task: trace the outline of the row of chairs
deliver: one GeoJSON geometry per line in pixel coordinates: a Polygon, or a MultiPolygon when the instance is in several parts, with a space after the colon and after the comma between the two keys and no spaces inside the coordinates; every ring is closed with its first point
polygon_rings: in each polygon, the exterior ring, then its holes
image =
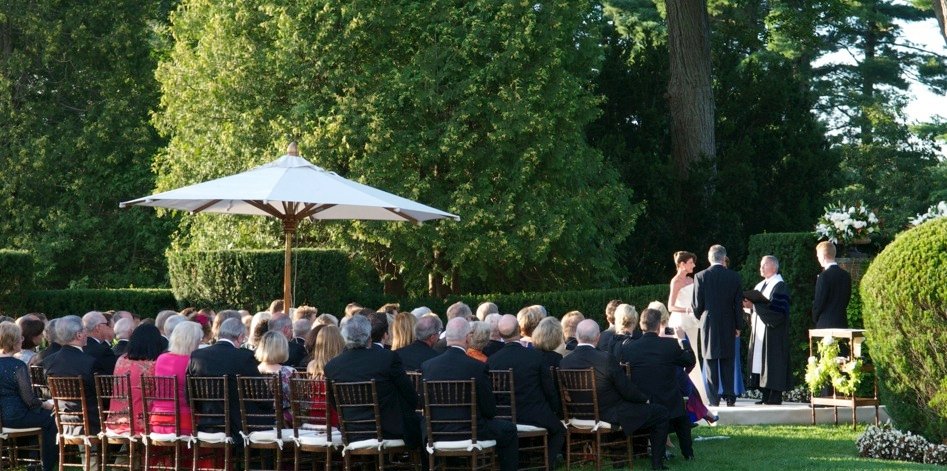
{"type": "MultiPolygon", "coordinates": [[[[142,389],[145,417],[135,417],[131,410],[131,384],[129,376],[95,376],[102,433],[95,435],[69,433],[80,427],[89,431],[84,386],[79,378],[41,378],[41,371],[31,371],[36,390],[53,398],[59,436],[60,467],[75,465],[91,471],[93,450],[98,449],[99,469],[139,469],[139,454],[146,469],[188,469],[204,471],[233,468],[233,440],[243,440],[243,469],[279,469],[291,447],[294,469],[323,467],[328,471],[340,452],[346,471],[361,457],[371,457],[379,470],[399,464],[417,469],[419,457],[406,449],[402,441],[382,439],[377,390],[374,382],[332,384],[337,411],[326,407],[327,386],[325,381],[295,377],[290,382],[291,425],[284,420],[279,377],[238,377],[236,388],[240,401],[240,437],[231,437],[229,402],[231,387],[226,377],[188,377],[187,395],[192,414],[193,435],[181,435],[180,416],[152,411],[154,401],[170,401],[175,411],[179,409],[176,377],[142,377],[142,389]],[[160,416],[175,432],[161,435],[153,431],[152,422],[160,416]],[[82,461],[67,462],[66,446],[75,446],[81,451],[82,461]],[[64,414],[65,402],[81,403],[81,413],[64,414]],[[350,419],[340,420],[340,430],[333,429],[331,418],[337,414],[350,419]],[[109,411],[110,401],[123,401],[127,407],[109,411]],[[123,447],[118,461],[114,448],[123,447]]],[[[430,470],[439,469],[434,465],[454,462],[446,458],[467,457],[465,469],[487,469],[496,466],[492,442],[476,441],[476,389],[473,381],[421,381],[419,375],[411,375],[422,402],[428,440],[427,447],[430,470]],[[439,420],[441,410],[468,409],[465,422],[439,420]]],[[[556,370],[567,425],[566,468],[581,460],[591,460],[599,471],[604,457],[611,458],[613,467],[632,462],[632,443],[616,425],[604,423],[599,417],[593,370],[556,370]]],[[[521,447],[521,469],[548,469],[546,430],[518,424],[521,447]]],[[[498,406],[498,418],[516,422],[515,388],[512,371],[490,371],[498,406]]],[[[22,458],[24,449],[13,447],[8,455],[22,458]]]]}

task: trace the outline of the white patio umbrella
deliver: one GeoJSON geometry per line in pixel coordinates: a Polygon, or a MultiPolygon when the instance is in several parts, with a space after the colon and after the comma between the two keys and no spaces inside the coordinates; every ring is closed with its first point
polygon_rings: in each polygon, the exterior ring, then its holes
{"type": "Polygon", "coordinates": [[[349,180],[315,165],[300,157],[295,143],[291,143],[285,155],[274,161],[241,173],[120,203],[121,208],[133,206],[152,206],[187,211],[194,213],[217,213],[272,216],[282,221],[285,239],[284,272],[284,305],[287,310],[292,306],[290,283],[291,271],[291,240],[299,222],[305,219],[316,220],[376,220],[421,222],[438,219],[449,218],[460,221],[458,216],[349,180]]]}

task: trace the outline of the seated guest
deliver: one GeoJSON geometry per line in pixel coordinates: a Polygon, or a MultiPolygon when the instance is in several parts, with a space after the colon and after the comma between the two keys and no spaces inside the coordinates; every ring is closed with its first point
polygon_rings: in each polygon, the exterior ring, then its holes
{"type": "Polygon", "coordinates": [[[292,343],[296,343],[305,349],[305,337],[312,328],[312,324],[311,320],[307,318],[294,320],[292,325],[293,331],[293,338],[289,341],[292,343]]]}
{"type": "Polygon", "coordinates": [[[608,353],[595,348],[601,344],[598,324],[593,319],[587,319],[579,323],[576,334],[578,342],[576,349],[562,360],[561,369],[581,369],[594,368],[600,415],[605,422],[620,425],[624,433],[630,436],[640,429],[650,429],[652,469],[666,469],[663,464],[666,447],[668,424],[668,413],[666,407],[647,403],[649,398],[631,383],[616,359],[608,353]]]}
{"type": "Polygon", "coordinates": [[[350,317],[341,330],[345,343],[345,350],[325,365],[326,378],[334,382],[358,382],[375,380],[381,417],[382,434],[385,439],[403,439],[409,448],[419,447],[421,443],[420,418],[415,412],[417,397],[413,387],[402,366],[399,357],[395,352],[382,348],[373,348],[371,342],[372,323],[364,316],[356,314],[350,317]]]}
{"type": "Polygon", "coordinates": [[[34,316],[25,316],[17,320],[17,324],[21,330],[23,339],[22,345],[22,349],[13,356],[26,364],[30,364],[33,359],[37,354],[36,349],[42,340],[45,326],[43,322],[34,316]]]}
{"type": "Polygon", "coordinates": [[[615,330],[615,334],[612,340],[612,344],[607,351],[617,358],[619,358],[623,348],[641,337],[641,332],[637,330],[638,322],[638,314],[634,306],[627,304],[621,304],[616,308],[614,316],[615,330]]]}
{"type": "Polygon", "coordinates": [[[397,350],[407,346],[414,342],[414,330],[417,322],[417,318],[411,314],[406,312],[402,312],[395,315],[391,328],[391,350],[397,350]]]}
{"type": "MultiPolygon", "coordinates": [[[[445,353],[427,361],[421,366],[424,381],[457,380],[475,379],[477,398],[477,424],[478,440],[496,440],[496,450],[500,471],[516,471],[518,463],[518,441],[516,425],[508,421],[492,419],[496,416],[496,405],[487,365],[471,358],[466,355],[467,340],[469,332],[469,324],[465,317],[456,317],[448,322],[445,338],[448,346],[445,353]]],[[[435,417],[436,420],[447,419],[451,417],[435,417]]],[[[458,411],[459,417],[463,416],[464,411],[458,411]]]]}
{"type": "MultiPolygon", "coordinates": [[[[289,355],[289,342],[281,332],[271,331],[264,334],[254,356],[259,362],[258,371],[263,374],[274,374],[279,376],[282,390],[282,403],[285,423],[292,424],[291,404],[289,386],[291,378],[295,375],[296,371],[294,367],[283,365],[289,355]]],[[[288,320],[286,316],[281,317],[288,320]]]]}
{"type": "Polygon", "coordinates": [[[169,335],[165,327],[166,322],[170,317],[178,315],[178,312],[173,310],[164,310],[159,312],[155,318],[155,325],[161,333],[163,338],[163,350],[166,351],[168,347],[169,335]]]}
{"type": "Polygon", "coordinates": [[[243,347],[254,351],[263,335],[268,331],[268,323],[272,316],[269,312],[259,312],[252,316],[248,330],[247,339],[243,346],[243,347]]]}
{"type": "MultiPolygon", "coordinates": [[[[318,314],[318,309],[315,307],[306,305],[302,305],[297,307],[292,314],[292,319],[294,322],[301,320],[306,320],[310,322],[310,323],[314,322],[318,314]]],[[[298,337],[302,337],[304,335],[297,335],[298,337]]]]}
{"type": "Polygon", "coordinates": [[[134,321],[130,318],[123,318],[116,321],[114,329],[117,341],[112,348],[113,354],[118,358],[126,352],[130,337],[134,329],[134,321]]]}
{"type": "Polygon", "coordinates": [[[190,321],[198,323],[201,326],[203,334],[199,348],[204,348],[208,346],[212,343],[212,321],[210,317],[199,310],[198,312],[194,312],[187,316],[190,321]]]}
{"type": "MultiPolygon", "coordinates": [[[[141,392],[141,375],[153,376],[155,361],[162,352],[161,348],[162,344],[160,333],[154,325],[142,324],[132,332],[126,353],[118,358],[115,369],[114,375],[129,375],[131,387],[132,405],[132,410],[136,419],[134,434],[138,434],[143,432],[141,421],[143,416],[143,406],[141,392]]],[[[112,399],[109,409],[113,411],[118,411],[127,407],[124,400],[112,399]]],[[[113,430],[120,433],[129,431],[130,427],[118,427],[111,425],[113,430]]]]}
{"type": "MultiPolygon", "coordinates": [[[[566,429],[559,420],[560,398],[553,384],[552,374],[541,352],[536,348],[526,348],[519,341],[520,325],[512,315],[506,315],[501,318],[499,325],[500,332],[505,341],[505,346],[489,358],[488,365],[491,370],[512,370],[515,388],[516,408],[516,422],[545,428],[548,434],[548,462],[551,468],[555,468],[556,457],[561,451],[566,438],[566,429]]],[[[555,334],[555,346],[560,345],[562,332],[555,334]]],[[[560,326],[555,319],[547,318],[553,324],[560,326]]]]}
{"type": "Polygon", "coordinates": [[[490,339],[491,328],[487,323],[480,321],[474,321],[470,323],[471,333],[467,350],[466,352],[468,356],[486,364],[488,357],[483,352],[490,339]]]}
{"type": "Polygon", "coordinates": [[[570,311],[563,316],[561,322],[561,328],[563,332],[566,352],[571,352],[577,344],[577,341],[575,337],[575,330],[578,323],[585,319],[584,315],[578,311],[570,311]]]}
{"type": "MultiPolygon", "coordinates": [[[[63,346],[59,351],[43,359],[43,367],[48,377],[55,377],[64,376],[71,377],[80,376],[83,382],[90,430],[84,432],[81,428],[65,431],[70,435],[97,434],[100,430],[100,426],[94,381],[96,359],[82,351],[87,342],[86,333],[81,317],[71,315],[59,318],[56,324],[56,336],[63,346]]],[[[81,411],[81,406],[79,402],[65,402],[65,412],[81,411]]]]}
{"type": "MultiPolygon", "coordinates": [[[[448,321],[454,318],[461,317],[469,321],[473,319],[473,314],[469,306],[462,302],[456,302],[447,308],[446,313],[446,317],[448,321]]],[[[447,348],[445,334],[441,333],[438,341],[432,346],[437,353],[442,353],[447,348]]]]}
{"type": "Polygon", "coordinates": [[[608,328],[600,333],[599,341],[597,348],[602,351],[609,352],[609,349],[613,343],[612,341],[615,334],[615,328],[614,324],[615,318],[615,310],[622,302],[616,299],[613,299],[608,302],[605,309],[605,316],[608,324],[608,328]]]}
{"type": "Polygon", "coordinates": [[[307,354],[304,346],[294,342],[290,342],[293,338],[293,328],[291,319],[285,315],[272,317],[268,323],[268,332],[277,332],[284,336],[287,341],[288,354],[286,360],[285,358],[282,364],[293,368],[305,365],[304,360],[307,354]]]}
{"type": "Polygon", "coordinates": [[[504,345],[499,334],[498,327],[498,323],[502,316],[497,313],[492,313],[487,315],[484,321],[490,328],[490,339],[482,351],[488,357],[501,349],[504,345]]]}
{"type": "Polygon", "coordinates": [[[175,412],[180,418],[180,434],[187,435],[192,433],[191,412],[186,393],[188,366],[190,362],[192,353],[197,350],[203,337],[203,331],[200,325],[191,321],[184,321],[177,325],[171,334],[168,351],[159,355],[155,363],[154,376],[173,376],[177,378],[178,398],[178,408],[176,412],[172,401],[155,401],[151,406],[151,412],[169,413],[169,415],[159,415],[152,418],[152,431],[158,433],[174,433],[174,416],[175,412]]]}
{"type": "Polygon", "coordinates": [[[325,313],[318,316],[315,321],[315,325],[333,325],[337,327],[339,326],[339,321],[337,317],[331,314],[325,313]]]}
{"type": "Polygon", "coordinates": [[[85,353],[95,358],[95,372],[99,374],[111,375],[114,371],[115,364],[117,359],[112,349],[111,343],[114,339],[114,333],[109,323],[104,314],[98,311],[90,311],[83,316],[82,321],[87,333],[87,342],[84,349],[85,353]]]}
{"type": "Polygon", "coordinates": [[[415,338],[414,342],[396,351],[405,369],[409,371],[419,371],[423,362],[438,355],[433,347],[438,340],[441,331],[443,326],[442,321],[436,315],[430,314],[418,319],[414,329],[415,338]]]}
{"type": "MultiPolygon", "coordinates": [[[[389,326],[387,313],[381,312],[375,312],[365,309],[360,313],[371,321],[371,334],[372,348],[380,348],[385,349],[387,344],[389,344],[389,326]]],[[[387,349],[390,349],[390,344],[387,349]]]]}
{"type": "MultiPolygon", "coordinates": [[[[345,345],[345,341],[338,328],[333,325],[321,325],[312,331],[316,333],[312,349],[311,359],[308,363],[307,372],[312,379],[326,380],[325,365],[332,359],[339,355],[344,349],[345,345]]],[[[326,391],[323,384],[322,388],[316,391],[317,397],[324,402],[326,391]]],[[[332,419],[331,426],[338,428],[339,424],[337,415],[331,414],[332,419]]]]}
{"type": "Polygon", "coordinates": [[[487,301],[480,304],[477,309],[476,314],[476,319],[480,321],[485,321],[487,316],[491,314],[499,314],[499,310],[497,305],[495,303],[487,301]]]}
{"type": "Polygon", "coordinates": [[[215,340],[217,339],[221,324],[227,320],[232,318],[234,319],[241,320],[242,316],[240,312],[235,310],[224,310],[217,313],[212,323],[211,330],[212,339],[215,340]]]}
{"type": "Polygon", "coordinates": [[[45,358],[59,351],[61,347],[61,344],[58,340],[55,326],[59,319],[57,318],[51,320],[48,322],[44,331],[44,337],[46,341],[46,347],[31,359],[30,366],[43,364],[45,358]]]}
{"type": "Polygon", "coordinates": [[[541,320],[545,317],[544,310],[539,305],[526,307],[520,310],[516,317],[520,331],[520,342],[525,346],[532,346],[532,335],[533,331],[538,325],[541,320]]]}
{"type": "MultiPolygon", "coordinates": [[[[553,317],[545,317],[539,324],[533,332],[534,347],[541,353],[545,367],[548,370],[553,367],[558,368],[563,357],[558,351],[563,346],[564,338],[561,323],[553,317]]],[[[557,410],[561,408],[557,401],[555,408],[557,410]]]]}
{"type": "MultiPolygon", "coordinates": [[[[20,326],[10,322],[0,323],[0,412],[4,428],[29,428],[38,427],[42,429],[42,445],[41,458],[44,471],[54,470],[58,461],[58,450],[56,444],[56,427],[51,413],[52,403],[40,401],[33,392],[27,365],[13,356],[19,352],[22,339],[20,326]]],[[[42,324],[38,319],[34,321],[42,324]]]]}
{"type": "Polygon", "coordinates": [[[696,362],[684,330],[680,326],[675,329],[676,339],[661,336],[664,327],[660,310],[646,309],[641,313],[640,325],[644,332],[641,338],[628,344],[621,352],[620,360],[628,362],[631,366],[631,380],[649,399],[651,404],[660,404],[667,410],[669,418],[669,426],[677,435],[682,455],[686,461],[694,457],[690,422],[685,413],[684,403],[678,383],[678,372],[681,368],[692,369],[696,362]]]}

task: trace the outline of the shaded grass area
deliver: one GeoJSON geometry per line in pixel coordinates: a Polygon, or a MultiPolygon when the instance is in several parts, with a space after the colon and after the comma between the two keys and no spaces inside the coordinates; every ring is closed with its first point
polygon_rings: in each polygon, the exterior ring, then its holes
{"type": "MultiPolygon", "coordinates": [[[[884,470],[895,469],[926,470],[945,469],[933,465],[862,458],[858,456],[855,441],[864,431],[864,425],[854,431],[848,426],[823,425],[819,426],[768,425],[764,426],[740,426],[698,427],[693,430],[695,441],[694,446],[696,459],[692,462],[685,462],[680,456],[676,436],[671,435],[676,447],[670,450],[677,456],[666,463],[669,468],[676,470],[738,470],[757,471],[763,469],[798,470],[884,470]]],[[[644,457],[635,461],[636,469],[650,469],[650,461],[644,457]]],[[[584,466],[583,471],[592,470],[593,466],[584,466]]],[[[603,470],[611,469],[603,466],[603,470]]]]}

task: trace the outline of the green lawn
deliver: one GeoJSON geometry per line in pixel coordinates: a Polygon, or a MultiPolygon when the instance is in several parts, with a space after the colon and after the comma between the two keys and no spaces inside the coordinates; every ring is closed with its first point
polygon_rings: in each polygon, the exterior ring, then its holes
{"type": "MultiPolygon", "coordinates": [[[[702,426],[694,429],[696,459],[692,462],[683,461],[677,448],[670,450],[677,456],[666,463],[669,468],[677,470],[742,470],[755,471],[771,469],[778,470],[860,470],[905,469],[944,469],[931,465],[859,458],[854,441],[863,432],[864,426],[853,432],[851,426],[726,426],[712,427],[702,426]],[[696,441],[698,437],[712,439],[696,441]],[[715,439],[711,437],[730,437],[715,439]]],[[[650,462],[646,459],[638,459],[635,463],[636,469],[650,469],[650,462]]],[[[587,471],[592,467],[583,467],[583,471],[587,471]]],[[[676,437],[672,436],[672,441],[676,443],[676,437]]]]}

